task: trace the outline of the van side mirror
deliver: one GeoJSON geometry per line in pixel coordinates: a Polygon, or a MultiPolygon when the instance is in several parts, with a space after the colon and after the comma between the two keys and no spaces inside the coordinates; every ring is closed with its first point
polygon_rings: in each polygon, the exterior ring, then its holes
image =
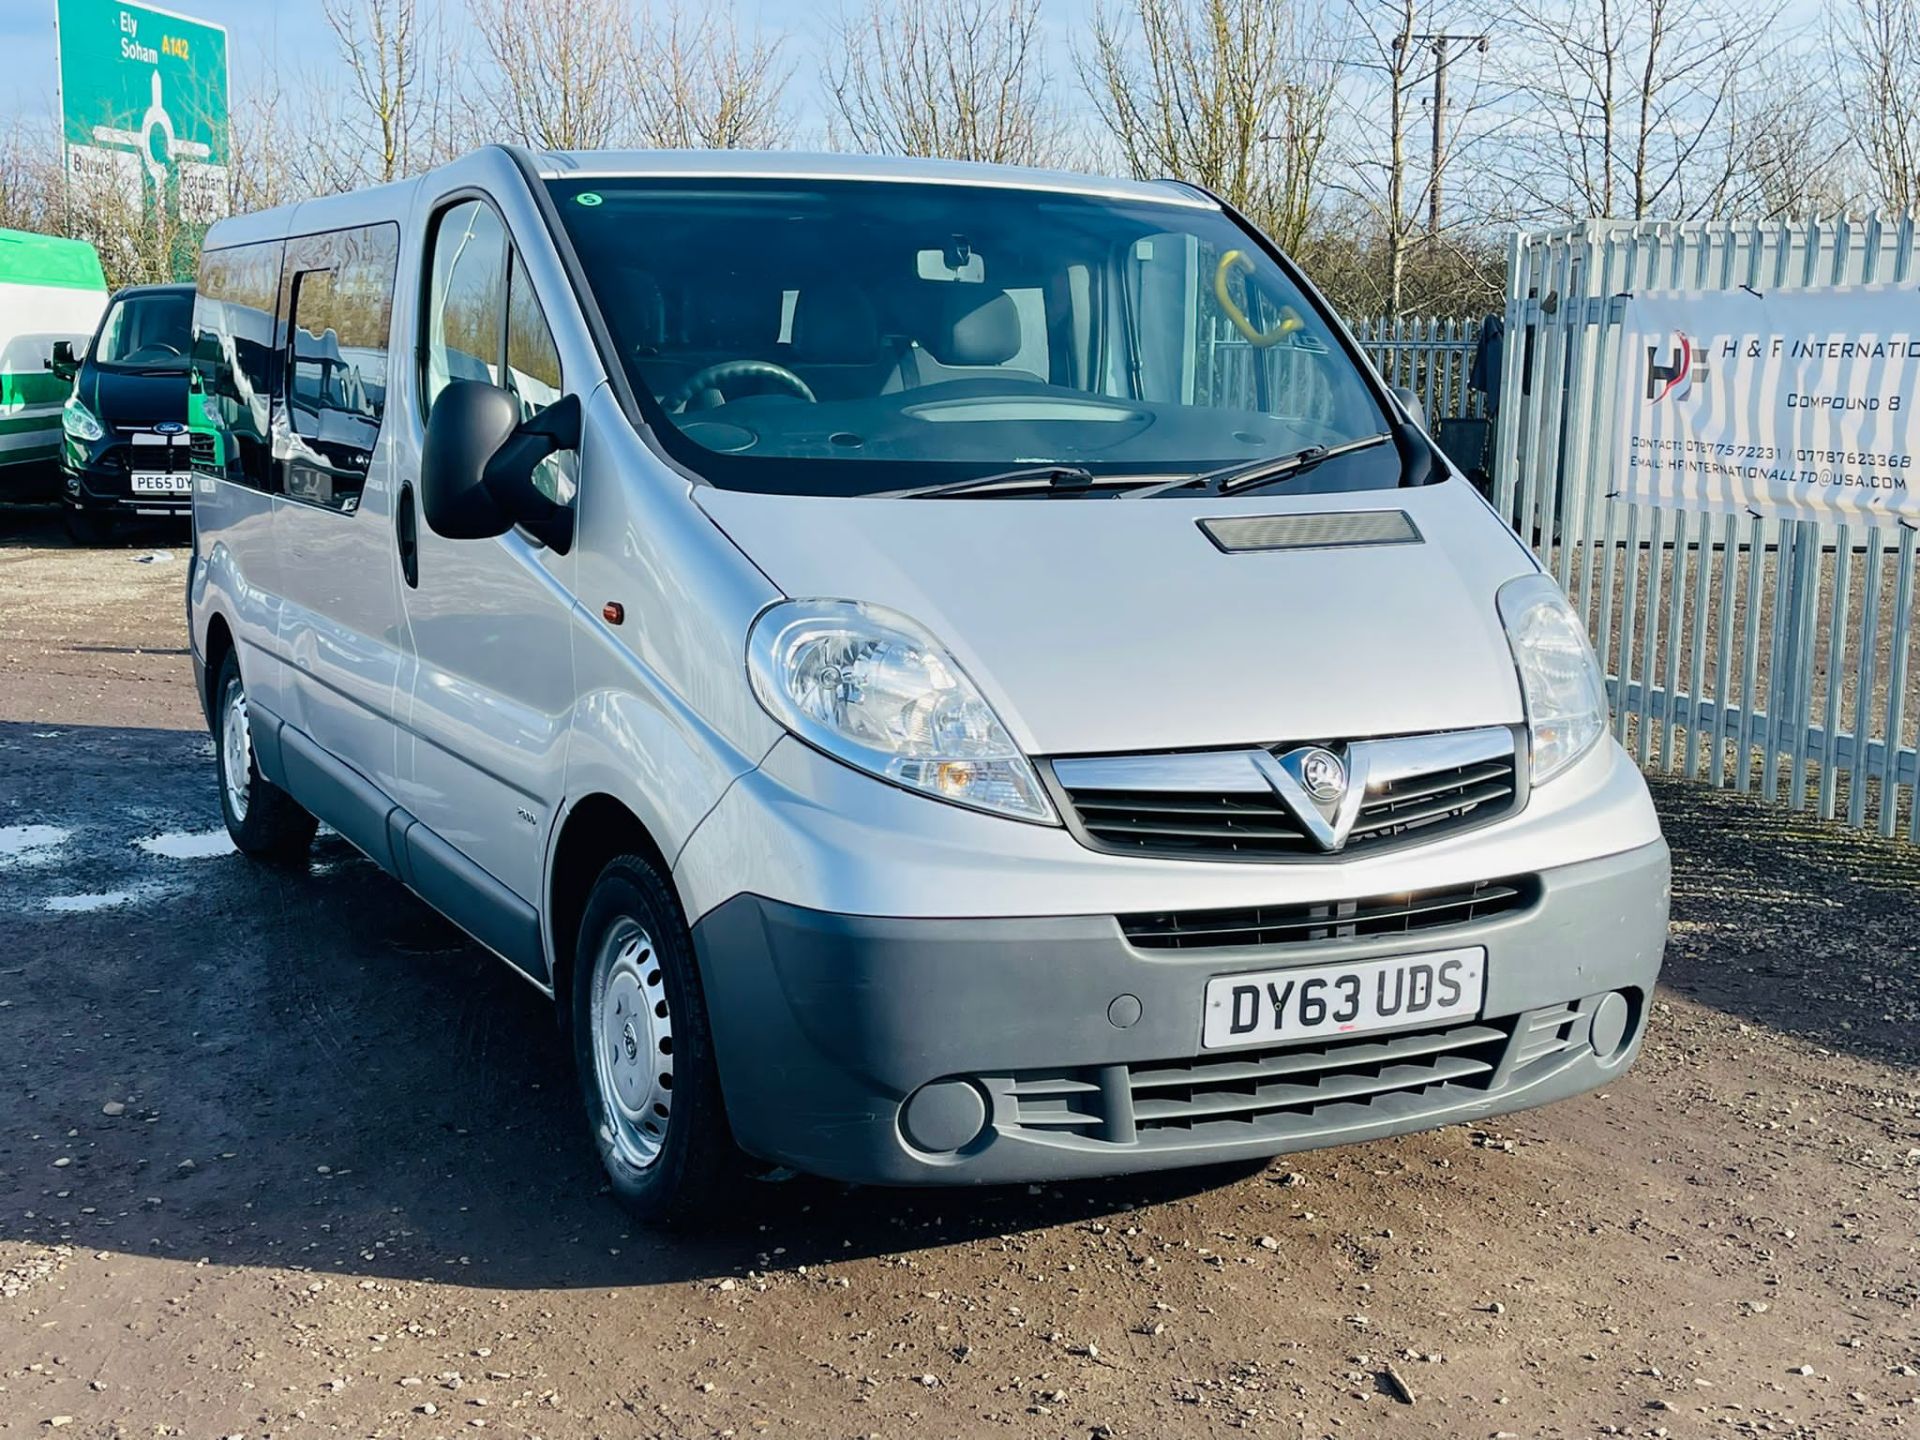
{"type": "Polygon", "coordinates": [[[71,383],[77,375],[79,364],[71,340],[60,339],[53,342],[51,359],[44,366],[63,382],[71,383]]]}
{"type": "Polygon", "coordinates": [[[572,548],[573,513],[541,493],[532,481],[536,466],[555,451],[578,448],[582,410],[577,396],[569,395],[523,422],[518,398],[503,388],[483,381],[451,381],[433,401],[427,422],[421,459],[420,498],[427,522],[436,533],[451,539],[492,538],[518,525],[561,554],[572,548]]]}
{"type": "Polygon", "coordinates": [[[1424,405],[1417,393],[1408,387],[1397,386],[1392,388],[1392,393],[1401,404],[1413,422],[1423,430],[1429,425],[1424,405]]]}

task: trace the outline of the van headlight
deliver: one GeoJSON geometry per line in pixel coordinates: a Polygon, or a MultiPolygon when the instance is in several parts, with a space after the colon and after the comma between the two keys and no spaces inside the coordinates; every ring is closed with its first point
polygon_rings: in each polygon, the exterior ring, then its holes
{"type": "Polygon", "coordinates": [[[960,805],[1037,823],[1058,823],[1034,769],[973,683],[939,643],[907,617],[877,606],[838,600],[799,600],[775,604],[757,618],[748,639],[748,670],[756,696],[771,715],[799,738],[847,764],[904,787],[960,805]]]}
{"type": "Polygon", "coordinates": [[[75,439],[90,443],[102,439],[105,432],[100,422],[82,402],[76,394],[66,400],[62,410],[62,425],[66,434],[75,439]]]}
{"type": "Polygon", "coordinates": [[[1498,591],[1497,604],[1517,668],[1531,734],[1532,784],[1542,784],[1560,774],[1596,743],[1608,728],[1604,681],[1582,623],[1556,583],[1544,573],[1511,580],[1498,591]]]}

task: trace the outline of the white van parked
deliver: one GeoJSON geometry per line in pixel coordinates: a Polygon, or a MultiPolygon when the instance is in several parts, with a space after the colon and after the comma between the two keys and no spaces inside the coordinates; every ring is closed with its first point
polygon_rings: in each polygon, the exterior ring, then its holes
{"type": "Polygon", "coordinates": [[[0,228],[0,500],[53,498],[59,494],[58,458],[61,450],[63,407],[72,395],[78,352],[84,352],[108,303],[109,293],[96,249],[88,242],[0,228]]]}
{"type": "Polygon", "coordinates": [[[1477,1118],[1570,1095],[1616,1078],[1639,1048],[1665,940],[1669,858],[1642,778],[1608,733],[1604,688],[1578,618],[1522,545],[1445,461],[1288,260],[1228,208],[1195,188],[943,163],[759,154],[536,154],[490,148],[414,181],[220,222],[206,239],[193,348],[219,463],[196,483],[191,647],[215,739],[227,826],[249,854],[298,855],[320,818],[553,998],[614,1190],[647,1218],[699,1214],[756,1161],[860,1181],[909,1184],[1032,1181],[1253,1158],[1477,1118]]]}

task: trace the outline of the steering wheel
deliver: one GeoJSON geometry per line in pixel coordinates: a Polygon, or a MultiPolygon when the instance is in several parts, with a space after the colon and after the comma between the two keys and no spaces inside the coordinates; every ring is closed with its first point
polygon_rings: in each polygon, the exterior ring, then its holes
{"type": "Polygon", "coordinates": [[[1293,331],[1304,328],[1304,322],[1292,306],[1282,306],[1280,323],[1265,332],[1256,330],[1243,310],[1232,298],[1228,288],[1228,281],[1235,270],[1244,270],[1251,274],[1255,268],[1252,260],[1239,249],[1224,252],[1217,267],[1213,283],[1215,298],[1237,331],[1255,348],[1268,348],[1293,331]]]}
{"type": "Polygon", "coordinates": [[[817,397],[804,380],[787,368],[772,362],[753,359],[736,359],[707,366],[685,380],[661,401],[663,408],[671,412],[679,412],[696,395],[708,388],[719,389],[724,396],[726,384],[731,381],[752,380],[770,381],[808,403],[817,403],[817,397]]]}
{"type": "Polygon", "coordinates": [[[158,358],[184,358],[184,352],[174,345],[164,342],[154,341],[140,347],[125,358],[128,362],[158,358]]]}

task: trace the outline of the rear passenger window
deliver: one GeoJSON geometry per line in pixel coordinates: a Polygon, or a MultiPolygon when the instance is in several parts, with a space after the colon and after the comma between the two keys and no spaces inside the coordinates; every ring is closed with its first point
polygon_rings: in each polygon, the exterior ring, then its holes
{"type": "Polygon", "coordinates": [[[506,287],[506,236],[497,214],[484,202],[466,201],[449,208],[437,220],[432,243],[432,267],[426,328],[425,396],[428,407],[451,380],[472,380],[499,384],[504,335],[506,287]]]}
{"type": "Polygon", "coordinates": [[[284,483],[287,495],[345,511],[357,509],[381,429],[387,390],[392,301],[398,251],[398,227],[382,225],[305,237],[290,243],[288,259],[290,339],[286,399],[289,432],[284,483]]]}
{"type": "Polygon", "coordinates": [[[264,491],[273,487],[269,415],[279,373],[281,347],[275,321],[284,245],[275,241],[205,252],[199,268],[193,327],[193,376],[188,415],[195,470],[264,491]]]}

